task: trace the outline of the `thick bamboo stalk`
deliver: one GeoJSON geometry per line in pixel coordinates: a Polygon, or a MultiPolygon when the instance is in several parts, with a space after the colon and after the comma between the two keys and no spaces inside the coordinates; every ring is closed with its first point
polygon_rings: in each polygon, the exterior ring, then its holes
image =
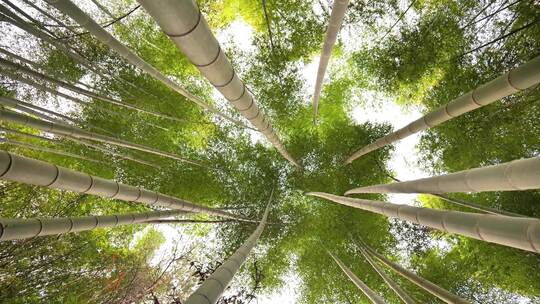
{"type": "Polygon", "coordinates": [[[363,248],[371,255],[376,258],[384,264],[395,271],[402,276],[426,291],[437,297],[443,301],[447,303],[454,304],[470,304],[470,302],[423,278],[417,275],[395,263],[389,260],[376,252],[366,244],[362,243],[363,248]]]}
{"type": "Polygon", "coordinates": [[[154,18],[165,33],[174,41],[178,48],[199,70],[208,80],[245,118],[249,120],[256,129],[261,132],[283,157],[296,167],[301,168],[300,164],[288,153],[274,131],[270,122],[264,115],[250,92],[235,72],[232,66],[222,50],[218,42],[210,30],[204,17],[196,4],[191,0],[178,1],[174,0],[138,0],[150,15],[154,18]]]}
{"type": "Polygon", "coordinates": [[[362,281],[338,258],[331,253],[332,252],[327,251],[329,255],[333,258],[340,268],[354,284],[354,285],[358,287],[371,302],[375,304],[384,304],[386,303],[383,298],[378,295],[362,281]]]}
{"type": "Polygon", "coordinates": [[[53,235],[92,230],[98,228],[110,228],[123,225],[140,224],[146,224],[152,221],[166,218],[180,214],[183,211],[175,210],[166,210],[164,211],[158,211],[101,216],[66,217],[64,218],[42,218],[20,219],[12,219],[0,218],[0,241],[4,241],[31,238],[39,236],[53,235]]]}
{"type": "Polygon", "coordinates": [[[319,63],[313,98],[313,123],[317,124],[318,106],[324,78],[331,54],[332,49],[335,43],[345,15],[349,0],[335,0],[333,4],[325,39],[319,63]]]}
{"type": "Polygon", "coordinates": [[[307,195],[315,196],[348,206],[380,214],[389,217],[401,219],[449,233],[470,237],[476,239],[529,251],[540,253],[540,219],[513,217],[494,215],[463,212],[438,210],[434,209],[395,204],[379,201],[361,199],[357,199],[329,194],[320,192],[311,192],[307,195]]]}
{"type": "Polygon", "coordinates": [[[186,299],[185,304],[212,304],[216,303],[233,278],[235,274],[247,258],[252,249],[256,244],[265,227],[267,218],[270,208],[270,204],[272,200],[273,190],[262,218],[256,229],[244,243],[236,250],[234,254],[229,257],[221,266],[217,268],[211,276],[205,280],[201,286],[199,287],[186,299]]]}
{"type": "Polygon", "coordinates": [[[197,213],[201,213],[233,219],[251,222],[251,220],[244,219],[224,211],[194,204],[188,201],[169,196],[159,193],[105,179],[95,176],[61,167],[50,163],[21,156],[5,151],[0,151],[0,179],[57,189],[70,191],[130,202],[136,202],[173,209],[197,213]]]}
{"type": "Polygon", "coordinates": [[[91,132],[69,125],[43,121],[39,119],[4,110],[0,110],[0,120],[17,123],[60,136],[64,136],[80,138],[96,141],[118,146],[137,150],[161,156],[180,161],[205,168],[209,168],[198,162],[184,158],[178,155],[162,151],[149,147],[143,145],[137,144],[111,137],[91,132]]]}
{"type": "Polygon", "coordinates": [[[38,146],[31,144],[5,138],[0,138],[0,143],[4,143],[21,147],[33,150],[40,152],[44,152],[75,158],[105,165],[110,165],[102,161],[79,155],[75,154],[46,147],[38,146]]]}
{"type": "Polygon", "coordinates": [[[345,162],[347,165],[361,156],[407,137],[416,133],[438,125],[444,122],[481,107],[485,106],[505,97],[530,87],[540,82],[540,55],[518,67],[513,69],[489,82],[484,84],[444,105],[402,128],[381,138],[353,153],[345,162]]]}
{"type": "Polygon", "coordinates": [[[72,91],[83,95],[92,98],[98,99],[112,104],[143,113],[152,115],[160,118],[167,119],[175,121],[183,121],[175,117],[146,110],[134,105],[106,96],[101,95],[76,86],[61,80],[48,76],[24,66],[4,59],[0,57],[0,66],[1,66],[14,72],[21,72],[25,74],[45,81],[52,84],[57,85],[72,91]]]}
{"type": "Polygon", "coordinates": [[[406,292],[393,280],[387,275],[381,267],[377,264],[363,247],[359,246],[359,250],[368,262],[384,281],[388,286],[389,288],[393,290],[404,303],[409,304],[414,304],[417,302],[406,292]]]}
{"type": "Polygon", "coordinates": [[[514,191],[540,188],[540,156],[536,157],[516,160],[501,164],[483,167],[460,171],[454,173],[425,178],[416,180],[368,186],[352,189],[346,192],[345,195],[360,193],[434,193],[457,192],[474,192],[497,191],[514,191]]]}
{"type": "Polygon", "coordinates": [[[69,0],[48,0],[46,1],[73,19],[87,30],[99,40],[108,46],[129,62],[142,70],[154,78],[198,105],[204,108],[210,112],[220,116],[228,120],[241,127],[246,127],[243,123],[222,113],[214,107],[208,104],[198,97],[194,95],[164,75],[158,70],[138,56],[132,51],[105,30],[96,22],[69,0]]]}

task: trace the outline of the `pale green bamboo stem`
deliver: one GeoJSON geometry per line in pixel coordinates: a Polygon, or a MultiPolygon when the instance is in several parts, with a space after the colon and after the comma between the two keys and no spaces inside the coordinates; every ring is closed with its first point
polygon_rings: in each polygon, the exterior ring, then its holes
{"type": "Polygon", "coordinates": [[[137,213],[133,213],[103,216],[89,216],[77,217],[55,218],[8,219],[4,218],[0,218],[0,241],[4,241],[31,238],[41,236],[63,234],[74,232],[87,231],[99,228],[110,228],[123,225],[140,224],[145,224],[151,221],[167,218],[182,213],[182,211],[176,210],[167,210],[163,211],[156,211],[137,213]]]}
{"type": "Polygon", "coordinates": [[[491,214],[519,217],[526,217],[526,216],[519,214],[502,210],[491,208],[489,207],[476,204],[466,201],[449,197],[444,195],[431,193],[433,194],[430,194],[448,202],[462,206],[485,212],[491,214]]]}
{"type": "MultiPolygon", "coordinates": [[[[222,50],[218,42],[210,30],[206,21],[196,3],[191,0],[178,1],[174,0],[139,0],[139,2],[156,21],[161,28],[175,43],[177,47],[199,70],[206,79],[247,119],[255,126],[278,151],[283,157],[296,167],[301,169],[300,165],[286,150],[273,129],[271,124],[258,105],[249,90],[235,72],[232,66],[222,50]]],[[[67,3],[69,0],[60,0],[67,3]]]]}
{"type": "Polygon", "coordinates": [[[54,122],[58,122],[63,123],[63,121],[49,116],[39,112],[43,112],[53,116],[56,116],[74,123],[78,122],[74,119],[65,115],[51,111],[47,109],[16,99],[4,96],[0,96],[0,104],[20,110],[29,114],[32,114],[41,118],[49,120],[54,122]]]}
{"type": "Polygon", "coordinates": [[[107,136],[87,131],[70,125],[48,122],[9,111],[0,110],[0,120],[17,123],[60,136],[66,136],[86,139],[105,143],[141,151],[161,156],[180,161],[205,168],[209,168],[208,167],[198,162],[187,159],[172,153],[161,151],[156,149],[107,136]]]}
{"type": "Polygon", "coordinates": [[[221,266],[217,268],[211,276],[203,282],[203,283],[196,291],[191,294],[185,302],[185,304],[215,304],[219,298],[234,277],[234,275],[245,261],[252,249],[256,244],[265,227],[268,214],[270,209],[270,205],[273,194],[273,190],[262,218],[256,229],[235,253],[228,258],[221,266]]]}
{"type": "Polygon", "coordinates": [[[540,156],[536,157],[516,160],[510,162],[489,166],[465,170],[449,174],[408,181],[362,187],[349,190],[344,194],[371,193],[434,193],[457,192],[474,192],[497,191],[514,191],[540,188],[540,156]]]}
{"type": "Polygon", "coordinates": [[[317,122],[318,107],[322,85],[331,54],[332,49],[335,43],[345,15],[349,1],[350,0],[335,0],[333,4],[325,39],[320,58],[317,75],[313,97],[313,123],[316,124],[317,122]]]}
{"type": "Polygon", "coordinates": [[[173,209],[197,213],[203,213],[216,216],[251,222],[251,221],[220,210],[194,204],[188,201],[169,196],[159,193],[105,179],[80,172],[75,171],[46,162],[16,155],[16,154],[4,151],[0,151],[0,179],[57,189],[70,191],[130,202],[136,202],[173,209]]]}
{"type": "Polygon", "coordinates": [[[110,165],[102,161],[79,155],[75,154],[46,147],[38,146],[31,144],[5,138],[0,139],[0,143],[4,143],[21,147],[33,150],[40,152],[46,152],[59,155],[75,158],[105,165],[110,165]]]}
{"type": "Polygon", "coordinates": [[[46,1],[73,19],[87,30],[99,40],[108,46],[129,62],[142,70],[154,78],[198,105],[204,108],[210,112],[220,116],[231,122],[242,127],[246,127],[243,123],[222,113],[217,109],[191,93],[164,75],[154,67],[145,61],[106,31],[96,22],[69,0],[48,0],[46,1]]]}
{"type": "Polygon", "coordinates": [[[395,271],[400,275],[407,279],[421,288],[447,303],[454,304],[470,304],[470,302],[423,278],[417,275],[395,263],[389,260],[383,256],[379,254],[372,249],[366,244],[362,242],[362,245],[367,252],[387,266],[395,271]]]}
{"type": "Polygon", "coordinates": [[[328,254],[333,258],[340,268],[354,284],[354,285],[358,287],[371,302],[375,304],[384,304],[386,303],[383,298],[378,295],[362,281],[338,258],[331,253],[327,250],[328,254]]]}
{"type": "Polygon", "coordinates": [[[533,252],[540,253],[540,220],[532,218],[513,217],[453,211],[448,211],[394,204],[385,202],[361,199],[356,199],[319,192],[311,192],[306,195],[315,196],[348,206],[380,214],[389,217],[401,219],[449,233],[457,234],[484,241],[503,245],[533,252]]]}
{"type": "Polygon", "coordinates": [[[438,125],[444,122],[481,107],[485,106],[505,97],[530,87],[540,82],[540,55],[516,68],[473,90],[459,97],[400,129],[387,135],[364,147],[354,153],[344,162],[348,164],[361,156],[407,137],[416,133],[438,125]]]}
{"type": "Polygon", "coordinates": [[[404,290],[393,280],[387,275],[384,271],[371,257],[368,253],[363,247],[359,246],[358,248],[367,261],[372,267],[375,270],[388,286],[389,288],[393,290],[404,303],[409,304],[416,304],[416,301],[404,290]]]}

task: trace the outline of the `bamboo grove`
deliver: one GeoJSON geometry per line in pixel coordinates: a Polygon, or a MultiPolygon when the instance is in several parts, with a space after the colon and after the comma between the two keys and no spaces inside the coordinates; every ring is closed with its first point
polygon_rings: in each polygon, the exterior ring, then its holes
{"type": "Polygon", "coordinates": [[[287,301],[302,303],[533,303],[540,301],[540,123],[540,5],[533,1],[331,1],[269,0],[264,1],[126,0],[105,1],[41,0],[1,0],[0,11],[0,223],[0,303],[239,303],[287,301]]]}

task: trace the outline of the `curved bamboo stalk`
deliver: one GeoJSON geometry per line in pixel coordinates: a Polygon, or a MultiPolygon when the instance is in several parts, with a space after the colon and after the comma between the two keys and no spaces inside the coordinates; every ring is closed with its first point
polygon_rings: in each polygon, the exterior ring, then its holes
{"type": "Polygon", "coordinates": [[[404,205],[400,205],[379,201],[360,199],[356,199],[319,192],[311,192],[306,195],[315,196],[348,206],[380,214],[389,217],[401,219],[449,233],[465,236],[484,241],[503,245],[533,252],[540,253],[540,219],[513,217],[494,215],[452,211],[448,211],[404,205]]]}
{"type": "Polygon", "coordinates": [[[69,0],[46,0],[47,2],[73,19],[91,33],[100,41],[108,46],[129,62],[142,70],[171,89],[182,95],[188,99],[212,113],[218,115],[240,127],[246,127],[243,123],[220,112],[219,110],[205,102],[162,74],[161,72],[138,56],[132,51],[105,30],[96,22],[69,0]]]}
{"type": "Polygon", "coordinates": [[[345,195],[360,193],[434,193],[457,192],[511,191],[534,189],[540,188],[540,156],[536,157],[516,160],[510,162],[489,166],[460,171],[454,173],[425,178],[416,180],[368,186],[352,189],[346,192],[345,195]]]}
{"type": "Polygon", "coordinates": [[[484,84],[444,105],[402,128],[381,138],[353,153],[344,163],[349,164],[353,161],[361,156],[407,137],[413,134],[438,125],[446,121],[481,107],[485,106],[505,97],[530,87],[540,82],[540,56],[533,59],[485,84],[484,84]]]}
{"type": "Polygon", "coordinates": [[[103,216],[93,216],[53,218],[12,219],[0,218],[0,241],[4,241],[31,238],[39,236],[53,235],[92,230],[98,228],[110,228],[123,225],[140,224],[144,224],[151,223],[151,221],[166,218],[180,214],[183,211],[175,210],[167,210],[163,211],[157,211],[138,213],[133,213],[103,216]]]}
{"type": "Polygon", "coordinates": [[[16,155],[16,154],[4,151],[0,151],[0,179],[57,189],[98,196],[111,199],[116,199],[129,202],[136,202],[178,210],[197,213],[201,213],[249,222],[251,221],[220,210],[194,204],[188,201],[169,196],[159,193],[105,179],[69,169],[46,162],[16,155]]]}
{"type": "Polygon", "coordinates": [[[325,39],[319,63],[313,98],[313,124],[317,123],[318,106],[324,78],[331,54],[332,49],[335,43],[345,15],[349,0],[335,0],[333,4],[325,39]]]}
{"type": "Polygon", "coordinates": [[[146,110],[134,105],[109,97],[98,94],[76,86],[61,80],[48,76],[24,66],[4,59],[0,57],[0,65],[14,72],[21,72],[28,75],[45,81],[52,84],[57,85],[72,91],[83,95],[92,98],[98,99],[112,104],[143,113],[152,115],[161,118],[181,122],[182,120],[171,116],[150,111],[146,110]]]}
{"type": "MultiPolygon", "coordinates": [[[[66,136],[71,140],[75,141],[81,144],[109,155],[115,156],[124,159],[132,161],[148,166],[158,169],[162,168],[161,167],[146,161],[142,160],[107,149],[84,140],[76,138],[77,137],[66,136]]],[[[37,139],[46,141],[51,142],[55,144],[63,144],[57,140],[37,135],[30,134],[11,129],[0,127],[0,131],[2,131],[13,134],[16,134],[24,137],[37,139]]]]}
{"type": "MultiPolygon", "coordinates": [[[[138,0],[145,9],[157,22],[161,28],[175,43],[177,47],[199,70],[206,79],[247,119],[256,127],[278,151],[283,157],[296,167],[301,169],[300,165],[286,150],[273,129],[271,124],[255,101],[251,93],[235,72],[228,59],[223,52],[218,42],[210,30],[204,17],[195,3],[191,0],[178,1],[174,0],[138,0]]],[[[69,0],[59,0],[65,2],[69,0]]]]}
{"type": "Polygon", "coordinates": [[[270,209],[270,205],[273,195],[273,189],[269,201],[262,218],[256,229],[244,243],[223,264],[215,270],[213,274],[208,278],[186,299],[185,304],[215,304],[219,298],[231,281],[234,275],[245,261],[250,252],[257,242],[265,227],[268,214],[270,209]]]}
{"type": "Polygon", "coordinates": [[[187,159],[175,154],[158,150],[153,148],[123,140],[91,132],[69,125],[49,122],[5,110],[0,110],[0,120],[17,123],[60,136],[67,136],[86,139],[105,143],[127,148],[133,149],[176,160],[209,169],[210,168],[196,161],[187,159]]]}
{"type": "Polygon", "coordinates": [[[41,152],[45,152],[65,156],[75,158],[105,165],[110,165],[102,161],[75,154],[46,147],[33,145],[31,144],[5,138],[0,138],[0,143],[4,143],[21,147],[41,152]]]}
{"type": "Polygon", "coordinates": [[[416,301],[409,295],[393,280],[387,275],[381,267],[377,264],[363,247],[359,246],[358,247],[361,253],[367,261],[372,267],[375,270],[388,286],[389,288],[393,290],[404,303],[409,304],[416,304],[416,301]]]}
{"type": "Polygon", "coordinates": [[[375,304],[386,304],[383,298],[378,295],[362,281],[345,265],[342,261],[327,250],[328,254],[333,258],[340,268],[354,284],[354,285],[358,287],[371,302],[375,304]]]}
{"type": "Polygon", "coordinates": [[[447,303],[454,304],[470,304],[470,302],[423,278],[417,275],[395,263],[389,260],[375,251],[366,244],[362,242],[362,246],[367,252],[387,266],[395,271],[402,276],[426,291],[430,293],[443,301],[447,303]]]}

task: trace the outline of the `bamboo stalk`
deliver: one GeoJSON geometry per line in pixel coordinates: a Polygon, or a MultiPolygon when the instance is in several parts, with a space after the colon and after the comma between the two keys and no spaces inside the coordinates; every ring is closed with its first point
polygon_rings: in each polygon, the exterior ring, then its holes
{"type": "Polygon", "coordinates": [[[273,195],[273,189],[262,218],[256,229],[244,243],[223,264],[215,270],[213,274],[186,299],[185,304],[213,304],[217,302],[221,295],[229,284],[234,276],[234,275],[245,261],[252,249],[256,244],[265,227],[268,214],[270,209],[270,205],[273,195]]]}
{"type": "Polygon", "coordinates": [[[0,218],[0,241],[4,241],[31,238],[39,236],[53,235],[92,230],[98,228],[110,228],[123,225],[140,224],[147,224],[154,220],[157,220],[180,214],[183,211],[175,210],[166,210],[164,211],[157,211],[138,213],[133,213],[103,216],[89,216],[77,217],[55,218],[8,219],[4,218],[0,218]]]}
{"type": "Polygon", "coordinates": [[[385,300],[377,294],[362,281],[358,277],[338,258],[331,253],[332,252],[327,251],[329,255],[333,258],[340,268],[354,284],[354,285],[358,287],[371,302],[375,304],[386,304],[385,300]]]}
{"type": "Polygon", "coordinates": [[[500,99],[530,87],[540,82],[540,55],[533,59],[515,68],[487,83],[480,86],[416,120],[404,127],[381,138],[353,153],[344,163],[349,164],[361,156],[407,137],[416,133],[438,125],[451,119],[492,103],[500,99]]]}
{"type": "Polygon", "coordinates": [[[349,1],[350,0],[335,0],[333,4],[325,39],[320,58],[317,75],[313,97],[313,124],[317,123],[318,106],[324,78],[331,55],[332,49],[335,43],[345,15],[349,1]]]}
{"type": "MultiPolygon", "coordinates": [[[[174,0],[139,0],[139,2],[156,21],[161,28],[175,43],[177,47],[199,70],[202,74],[245,118],[249,120],[254,127],[265,136],[268,141],[274,146],[281,155],[300,170],[302,166],[288,153],[273,129],[271,124],[258,105],[250,92],[234,70],[228,59],[223,52],[218,42],[210,30],[206,21],[196,4],[191,0],[178,1],[174,0]]],[[[68,0],[59,0],[63,2],[68,2],[68,0]]]]}
{"type": "Polygon", "coordinates": [[[209,169],[208,167],[196,161],[187,159],[175,154],[158,150],[153,148],[123,140],[87,131],[70,125],[48,122],[9,111],[0,110],[0,120],[17,123],[60,136],[64,136],[80,138],[101,142],[118,146],[137,150],[161,156],[209,169]]]}
{"type": "Polygon", "coordinates": [[[532,218],[511,217],[505,216],[441,210],[404,205],[400,205],[379,201],[360,199],[356,199],[319,192],[311,192],[306,195],[319,197],[348,206],[380,214],[389,217],[401,219],[449,233],[465,236],[484,241],[538,253],[540,253],[540,220],[532,218]]]}
{"type": "Polygon", "coordinates": [[[153,66],[146,62],[105,30],[96,22],[69,0],[46,0],[47,2],[73,19],[87,30],[99,40],[108,46],[129,62],[173,90],[212,113],[218,115],[240,127],[246,127],[243,123],[222,113],[217,109],[191,93],[164,75],[153,66]]]}
{"type": "Polygon", "coordinates": [[[470,302],[425,279],[417,275],[395,263],[389,260],[375,251],[366,244],[362,242],[360,246],[364,248],[368,254],[376,258],[384,264],[395,271],[400,275],[407,279],[421,288],[445,302],[452,304],[470,304],[470,302]]]}
{"type": "Polygon", "coordinates": [[[439,198],[451,203],[466,207],[477,210],[485,212],[491,214],[508,216],[521,217],[528,217],[517,213],[510,212],[503,210],[496,209],[476,204],[466,201],[458,199],[447,197],[449,196],[438,194],[430,194],[432,195],[439,198]]]}
{"type": "Polygon", "coordinates": [[[372,267],[375,270],[388,286],[389,288],[393,290],[404,303],[409,304],[414,304],[417,302],[413,298],[385,273],[383,269],[377,264],[363,247],[359,246],[358,247],[361,253],[367,261],[372,267]]]}
{"type": "Polygon", "coordinates": [[[460,171],[454,173],[425,178],[416,180],[368,186],[352,189],[346,192],[345,195],[360,193],[434,193],[457,192],[511,191],[534,189],[540,188],[540,156],[516,160],[510,162],[489,166],[460,171]]]}
{"type": "Polygon", "coordinates": [[[46,162],[16,155],[16,154],[4,151],[0,151],[0,179],[57,189],[70,191],[130,202],[136,202],[178,210],[197,213],[201,213],[249,222],[251,221],[220,210],[195,204],[191,202],[159,193],[105,179],[69,169],[46,162]]]}
{"type": "Polygon", "coordinates": [[[17,99],[4,96],[0,96],[0,104],[17,109],[26,113],[35,115],[41,118],[51,120],[49,121],[64,123],[63,121],[40,113],[38,112],[43,112],[53,116],[56,116],[74,123],[78,122],[74,119],[65,115],[37,106],[17,99]]]}

